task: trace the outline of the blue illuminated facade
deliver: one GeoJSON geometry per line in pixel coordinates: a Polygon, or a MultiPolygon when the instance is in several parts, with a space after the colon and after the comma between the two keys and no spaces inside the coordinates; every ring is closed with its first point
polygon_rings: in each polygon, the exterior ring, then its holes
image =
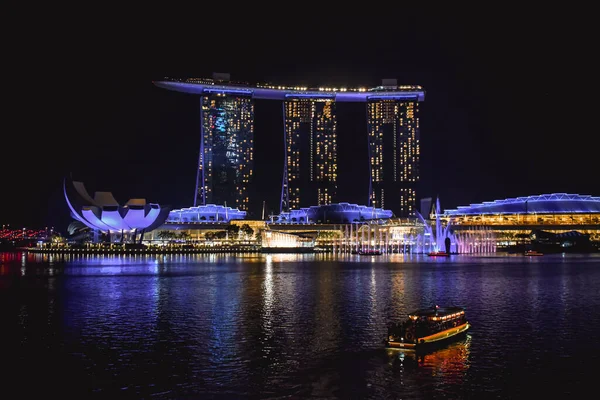
{"type": "MultiPolygon", "coordinates": [[[[145,233],[154,230],[163,223],[169,214],[170,207],[152,203],[147,203],[145,199],[139,198],[130,199],[124,204],[119,204],[111,192],[95,192],[93,198],[87,191],[83,183],[64,179],[63,193],[72,217],[94,231],[109,234],[119,234],[121,241],[135,241],[139,233],[140,241],[145,233]]],[[[113,235],[113,239],[117,237],[113,235]]]]}
{"type": "Polygon", "coordinates": [[[287,224],[335,223],[350,223],[378,219],[388,219],[393,217],[393,211],[343,202],[342,203],[314,206],[283,212],[273,218],[272,223],[287,224]]]}
{"type": "Polygon", "coordinates": [[[509,198],[502,200],[472,204],[468,206],[460,206],[455,209],[444,210],[444,215],[448,216],[461,215],[486,215],[519,214],[600,214],[600,197],[596,196],[561,193],[555,193],[553,194],[547,194],[513,198],[509,198]]]}
{"type": "Polygon", "coordinates": [[[238,220],[246,218],[246,211],[242,211],[236,208],[228,207],[213,204],[209,204],[204,206],[198,206],[173,210],[169,214],[166,220],[167,223],[226,223],[232,220],[238,220]]]}
{"type": "Polygon", "coordinates": [[[165,80],[152,82],[158,87],[173,91],[202,95],[220,94],[250,96],[256,99],[278,100],[283,101],[290,97],[325,98],[330,98],[338,102],[366,102],[370,100],[381,100],[388,99],[397,100],[417,98],[418,101],[424,101],[426,91],[419,85],[407,85],[391,87],[387,86],[380,86],[372,88],[314,88],[266,85],[250,85],[242,83],[221,82],[209,79],[189,79],[183,82],[165,80]]]}
{"type": "Polygon", "coordinates": [[[418,102],[424,101],[425,91],[420,85],[398,85],[395,79],[383,80],[381,86],[366,88],[278,86],[267,84],[250,84],[230,81],[229,74],[213,74],[213,79],[197,78],[155,81],[153,85],[169,90],[200,95],[202,104],[201,111],[202,137],[194,205],[218,204],[234,206],[242,210],[248,210],[249,199],[248,185],[252,178],[254,99],[282,100],[284,119],[284,166],[280,205],[280,215],[311,207],[332,204],[337,201],[337,131],[336,102],[364,102],[367,107],[367,126],[369,137],[370,180],[357,185],[368,185],[369,197],[364,199],[369,208],[388,209],[399,217],[414,216],[416,209],[416,185],[419,179],[419,137],[418,102]]]}
{"type": "Polygon", "coordinates": [[[249,201],[248,187],[253,173],[253,138],[254,106],[252,98],[238,95],[209,94],[201,97],[201,145],[198,165],[196,189],[194,205],[216,204],[233,206],[242,210],[247,210],[249,201]]]}

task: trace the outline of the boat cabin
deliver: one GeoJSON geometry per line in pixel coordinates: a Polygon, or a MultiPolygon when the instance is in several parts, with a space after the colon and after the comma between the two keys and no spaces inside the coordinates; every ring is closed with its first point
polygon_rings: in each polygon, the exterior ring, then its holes
{"type": "Polygon", "coordinates": [[[450,320],[456,320],[461,318],[461,315],[464,319],[465,313],[463,307],[449,307],[441,308],[437,306],[428,309],[424,309],[418,310],[413,312],[408,315],[410,320],[415,321],[442,322],[450,320]]]}
{"type": "Polygon", "coordinates": [[[393,337],[397,337],[404,341],[413,342],[420,338],[426,337],[444,331],[467,324],[464,307],[448,307],[442,308],[436,306],[426,309],[422,309],[409,313],[408,318],[405,322],[394,325],[388,331],[393,337]]]}

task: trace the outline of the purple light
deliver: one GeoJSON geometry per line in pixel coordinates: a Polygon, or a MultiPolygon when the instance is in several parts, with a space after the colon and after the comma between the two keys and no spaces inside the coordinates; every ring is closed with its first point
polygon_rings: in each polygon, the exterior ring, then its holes
{"type": "Polygon", "coordinates": [[[470,204],[469,206],[460,206],[455,209],[444,210],[446,215],[471,215],[494,214],[514,214],[537,213],[541,214],[580,213],[600,213],[600,197],[594,197],[590,195],[586,195],[559,193],[554,193],[514,198],[510,198],[488,202],[470,204]]]}
{"type": "Polygon", "coordinates": [[[168,209],[161,208],[158,204],[146,204],[145,200],[141,199],[131,199],[125,206],[120,206],[116,201],[111,192],[96,192],[94,199],[89,195],[81,182],[73,182],[73,187],[78,195],[70,198],[68,194],[65,180],[63,191],[68,206],[74,218],[92,229],[104,232],[111,231],[128,231],[136,229],[141,230],[154,228],[166,219],[168,209]]]}
{"type": "Polygon", "coordinates": [[[274,223],[281,223],[286,224],[295,223],[302,224],[313,223],[330,219],[336,223],[347,223],[364,221],[378,219],[388,219],[393,217],[393,211],[384,209],[343,202],[326,205],[313,206],[296,210],[285,211],[275,217],[274,223]]]}
{"type": "Polygon", "coordinates": [[[202,92],[206,93],[229,94],[252,95],[252,91],[248,90],[236,90],[225,88],[223,89],[206,89],[202,92]]]}
{"type": "MultiPolygon", "coordinates": [[[[97,217],[91,209],[85,209],[81,211],[81,213],[82,217],[86,220],[91,224],[92,224],[94,229],[98,229],[102,231],[116,230],[113,228],[105,223],[99,218],[97,217]]],[[[120,230],[122,229],[117,229],[120,230]]]]}
{"type": "Polygon", "coordinates": [[[246,211],[242,211],[236,208],[228,207],[212,204],[203,205],[180,209],[170,211],[169,215],[165,222],[172,223],[202,223],[223,222],[227,222],[231,220],[235,220],[244,219],[246,216],[246,211]]]}
{"type": "Polygon", "coordinates": [[[169,90],[200,95],[210,93],[220,93],[250,95],[254,98],[258,99],[283,100],[292,96],[307,98],[332,98],[339,102],[365,102],[371,100],[382,100],[391,99],[402,100],[413,99],[416,101],[424,101],[425,91],[421,89],[385,90],[343,91],[327,91],[315,89],[302,90],[265,88],[249,86],[246,88],[242,88],[232,85],[221,85],[217,86],[208,84],[190,83],[163,81],[157,81],[153,84],[158,87],[169,90]]]}
{"type": "Polygon", "coordinates": [[[123,219],[126,224],[132,229],[143,229],[147,227],[153,223],[158,217],[160,213],[160,208],[151,208],[149,212],[145,215],[145,209],[129,209],[129,210],[123,219]]]}
{"type": "Polygon", "coordinates": [[[318,94],[286,94],[285,97],[286,99],[303,98],[307,98],[316,99],[320,98],[329,99],[335,99],[336,97],[334,93],[326,94],[320,94],[316,93],[318,94]]]}

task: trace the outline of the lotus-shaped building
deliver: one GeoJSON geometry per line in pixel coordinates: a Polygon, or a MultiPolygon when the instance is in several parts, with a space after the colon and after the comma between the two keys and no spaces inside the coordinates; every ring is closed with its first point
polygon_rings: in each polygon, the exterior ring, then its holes
{"type": "Polygon", "coordinates": [[[104,233],[121,233],[121,241],[126,236],[135,239],[135,234],[148,232],[162,225],[165,221],[169,214],[170,208],[154,203],[147,203],[145,199],[134,198],[121,205],[117,202],[111,192],[95,192],[92,198],[82,182],[64,180],[64,193],[67,204],[70,209],[72,217],[94,230],[104,233]]]}

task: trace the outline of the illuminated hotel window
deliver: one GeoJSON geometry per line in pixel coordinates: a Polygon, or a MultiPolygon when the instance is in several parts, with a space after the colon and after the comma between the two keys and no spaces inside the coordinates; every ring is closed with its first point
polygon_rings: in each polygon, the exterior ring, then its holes
{"type": "Polygon", "coordinates": [[[384,188],[386,193],[385,206],[393,210],[398,217],[413,216],[416,209],[416,195],[414,186],[419,177],[418,171],[419,157],[419,134],[416,101],[380,100],[367,102],[367,111],[369,143],[371,178],[371,193],[370,197],[374,205],[380,207],[384,202],[383,196],[384,188]]]}
{"type": "Polygon", "coordinates": [[[200,162],[197,187],[199,188],[196,199],[196,205],[207,204],[211,203],[221,205],[227,204],[238,205],[243,210],[247,210],[247,186],[241,184],[249,182],[249,178],[253,173],[252,168],[253,151],[252,142],[254,111],[254,105],[252,99],[248,97],[218,95],[202,96],[201,111],[202,117],[203,147],[204,153],[199,157],[200,162]]]}
{"type": "Polygon", "coordinates": [[[289,197],[289,203],[293,208],[306,207],[317,204],[329,204],[334,200],[337,189],[337,160],[335,103],[329,99],[307,98],[298,98],[285,100],[285,126],[287,157],[288,188],[284,195],[289,197]],[[299,194],[302,186],[302,195],[299,194]]]}

